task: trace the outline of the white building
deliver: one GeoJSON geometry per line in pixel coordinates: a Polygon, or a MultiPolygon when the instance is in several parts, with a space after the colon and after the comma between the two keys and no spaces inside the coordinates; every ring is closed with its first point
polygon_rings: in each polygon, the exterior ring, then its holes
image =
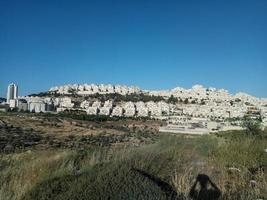
{"type": "Polygon", "coordinates": [[[90,115],[97,115],[98,113],[98,108],[96,107],[88,107],[86,110],[87,114],[90,115]]]}
{"type": "Polygon", "coordinates": [[[90,102],[86,100],[82,102],[81,101],[80,107],[84,109],[88,109],[86,108],[90,107],[90,102]]]}
{"type": "MultiPolygon", "coordinates": [[[[267,99],[261,99],[244,93],[230,94],[226,89],[206,88],[200,85],[196,85],[191,88],[187,89],[179,87],[169,90],[155,91],[141,90],[136,87],[130,87],[122,85],[100,84],[71,84],[57,87],[49,89],[54,93],[67,94],[71,93],[84,95],[97,94],[117,94],[124,95],[138,93],[149,95],[162,96],[165,100],[158,102],[151,101],[146,103],[142,102],[132,103],[134,102],[114,102],[110,101],[102,102],[98,101],[92,102],[85,101],[81,103],[80,107],[89,113],[94,114],[105,114],[109,113],[113,116],[123,116],[121,115],[130,116],[150,116],[154,118],[157,118],[173,116],[181,116],[203,118],[215,121],[223,121],[229,118],[236,119],[241,118],[249,114],[252,115],[260,115],[265,123],[266,125],[267,118],[266,109],[267,99]],[[172,104],[166,103],[168,98],[172,96],[176,97],[178,101],[172,104]]],[[[70,100],[61,102],[54,101],[54,105],[58,107],[72,107],[72,103],[70,100]]]]}
{"type": "Polygon", "coordinates": [[[49,92],[54,92],[60,94],[67,94],[76,93],[82,95],[87,95],[99,93],[100,94],[108,94],[117,93],[123,95],[135,93],[139,93],[140,91],[141,90],[137,87],[131,87],[118,85],[114,86],[110,84],[102,84],[98,85],[94,84],[69,84],[64,86],[54,87],[50,88],[49,92]]]}
{"type": "Polygon", "coordinates": [[[55,101],[55,105],[61,107],[61,108],[65,108],[69,109],[74,107],[74,102],[73,104],[71,98],[67,97],[62,97],[64,98],[56,98],[55,101]]]}
{"type": "Polygon", "coordinates": [[[7,102],[9,105],[10,101],[10,100],[17,99],[18,97],[18,86],[13,83],[12,83],[8,85],[7,94],[7,102]]]}
{"type": "Polygon", "coordinates": [[[104,102],[104,107],[107,107],[112,108],[113,104],[113,102],[114,101],[108,100],[104,102]]]}
{"type": "Polygon", "coordinates": [[[144,102],[140,101],[135,104],[136,106],[137,116],[143,117],[147,117],[149,113],[148,114],[148,109],[145,104],[144,102]]]}
{"type": "Polygon", "coordinates": [[[18,110],[21,111],[27,111],[28,109],[28,104],[26,100],[24,99],[19,99],[18,102],[18,110]]]}
{"type": "Polygon", "coordinates": [[[111,108],[109,107],[102,107],[98,110],[100,110],[99,113],[99,115],[110,115],[111,113],[111,108]]]}
{"type": "Polygon", "coordinates": [[[123,108],[121,106],[117,106],[113,108],[112,112],[112,116],[122,116],[123,114],[123,108]]]}
{"type": "Polygon", "coordinates": [[[159,107],[164,115],[169,115],[170,111],[170,107],[169,104],[163,101],[161,101],[157,103],[158,107],[159,107]]]}
{"type": "Polygon", "coordinates": [[[125,110],[124,114],[125,116],[130,117],[135,115],[136,111],[136,110],[135,106],[133,102],[126,102],[124,106],[124,112],[125,110]]]}
{"type": "Polygon", "coordinates": [[[150,111],[151,116],[161,116],[162,114],[161,106],[160,108],[158,105],[158,104],[152,101],[150,101],[146,103],[146,107],[147,106],[149,113],[150,111]]]}
{"type": "Polygon", "coordinates": [[[10,99],[9,102],[9,107],[12,108],[12,109],[17,107],[17,101],[18,103],[17,99],[10,99]]]}
{"type": "Polygon", "coordinates": [[[46,104],[44,102],[40,101],[39,102],[37,101],[35,102],[29,102],[28,105],[29,111],[32,112],[38,113],[42,112],[46,112],[46,104]]]}
{"type": "Polygon", "coordinates": [[[99,101],[95,101],[94,103],[93,101],[92,107],[100,108],[101,106],[101,102],[99,101]]]}

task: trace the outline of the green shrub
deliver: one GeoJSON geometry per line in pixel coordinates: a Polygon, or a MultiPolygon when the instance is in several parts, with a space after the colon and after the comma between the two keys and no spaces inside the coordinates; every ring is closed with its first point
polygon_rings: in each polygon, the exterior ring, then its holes
{"type": "Polygon", "coordinates": [[[243,119],[242,123],[242,127],[244,127],[246,131],[247,134],[250,135],[260,135],[262,132],[261,128],[261,124],[260,120],[256,119],[252,119],[252,118],[247,117],[243,119]]]}

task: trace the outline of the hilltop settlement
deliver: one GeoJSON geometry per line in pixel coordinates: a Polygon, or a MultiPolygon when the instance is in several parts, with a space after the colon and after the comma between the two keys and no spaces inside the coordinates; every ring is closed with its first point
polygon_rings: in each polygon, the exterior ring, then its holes
{"type": "Polygon", "coordinates": [[[115,117],[149,118],[166,121],[166,126],[160,127],[159,131],[163,132],[195,134],[207,134],[212,131],[225,130],[241,129],[240,122],[244,117],[259,119],[263,128],[267,126],[267,99],[255,97],[245,93],[230,94],[226,89],[206,88],[200,85],[196,85],[189,89],[179,87],[169,90],[156,91],[144,90],[137,87],[132,87],[119,85],[103,84],[72,84],[50,88],[47,92],[43,92],[22,97],[18,95],[18,86],[12,83],[8,87],[6,101],[2,99],[0,111],[18,111],[22,112],[47,113],[74,112],[78,111],[90,115],[97,115],[115,117]]]}

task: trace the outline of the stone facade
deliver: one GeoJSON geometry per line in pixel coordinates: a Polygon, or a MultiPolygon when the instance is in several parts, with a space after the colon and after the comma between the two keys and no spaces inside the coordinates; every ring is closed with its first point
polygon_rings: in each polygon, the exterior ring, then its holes
{"type": "MultiPolygon", "coordinates": [[[[72,84],[51,88],[50,92],[64,95],[65,94],[77,94],[81,95],[96,94],[118,94],[122,95],[133,94],[141,94],[159,96],[163,97],[164,100],[157,102],[152,101],[146,102],[139,101],[135,102],[127,101],[113,102],[112,100],[100,101],[101,99],[88,97],[78,105],[74,103],[70,97],[51,98],[31,97],[22,97],[25,99],[28,106],[28,110],[32,111],[43,112],[50,110],[57,110],[59,111],[76,109],[83,110],[90,114],[94,115],[98,114],[103,115],[136,117],[150,117],[166,119],[173,116],[180,117],[190,117],[203,118],[216,121],[222,121],[229,118],[239,119],[245,116],[261,117],[264,123],[267,123],[267,99],[258,98],[245,93],[230,94],[226,89],[206,88],[200,85],[196,85],[189,89],[178,87],[171,90],[155,91],[149,91],[141,90],[137,87],[130,87],[121,85],[101,84],[72,84]],[[169,103],[168,99],[172,96],[177,99],[178,103],[169,103]]],[[[17,108],[17,103],[10,105],[17,108]]]]}

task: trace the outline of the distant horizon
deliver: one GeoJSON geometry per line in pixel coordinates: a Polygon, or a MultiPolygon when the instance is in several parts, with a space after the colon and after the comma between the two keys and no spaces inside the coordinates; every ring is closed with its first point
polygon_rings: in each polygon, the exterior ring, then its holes
{"type": "Polygon", "coordinates": [[[25,1],[15,0],[9,1],[0,1],[0,70],[1,74],[0,83],[0,96],[5,98],[8,83],[14,82],[19,85],[19,95],[26,95],[48,90],[52,86],[78,82],[122,84],[127,85],[135,85],[144,89],[155,90],[170,89],[176,87],[189,88],[197,83],[209,87],[222,88],[227,90],[231,93],[244,92],[257,97],[267,98],[267,11],[267,0],[220,1],[206,0],[201,1],[165,0],[134,0],[95,1],[71,0],[67,1],[51,0],[29,0],[25,1]]]}
{"type": "MultiPolygon", "coordinates": [[[[80,83],[82,82],[72,83],[67,83],[59,85],[54,85],[50,87],[45,90],[37,91],[33,92],[29,92],[25,94],[20,94],[20,86],[14,82],[10,82],[6,87],[7,88],[9,84],[13,83],[17,85],[19,89],[19,96],[27,96],[33,94],[37,94],[42,92],[46,92],[53,87],[57,87],[60,86],[78,84],[78,85],[89,84],[94,84],[98,85],[103,84],[105,85],[110,84],[114,86],[117,85],[132,87],[137,87],[142,90],[144,91],[148,90],[149,91],[164,91],[171,90],[175,88],[180,87],[184,89],[190,89],[194,86],[196,85],[200,85],[204,87],[205,88],[214,88],[220,90],[218,89],[223,89],[228,91],[229,93],[233,95],[239,93],[239,92],[254,96],[258,98],[263,98],[263,99],[267,98],[267,97],[260,97],[247,92],[243,91],[232,92],[230,91],[226,88],[220,88],[211,86],[207,86],[199,83],[193,84],[193,85],[189,87],[185,87],[178,85],[174,87],[168,88],[156,89],[158,88],[143,88],[137,85],[118,84],[110,83],[94,83],[88,82],[80,83]]],[[[0,98],[6,98],[6,95],[2,96],[0,96],[0,98]]]]}

